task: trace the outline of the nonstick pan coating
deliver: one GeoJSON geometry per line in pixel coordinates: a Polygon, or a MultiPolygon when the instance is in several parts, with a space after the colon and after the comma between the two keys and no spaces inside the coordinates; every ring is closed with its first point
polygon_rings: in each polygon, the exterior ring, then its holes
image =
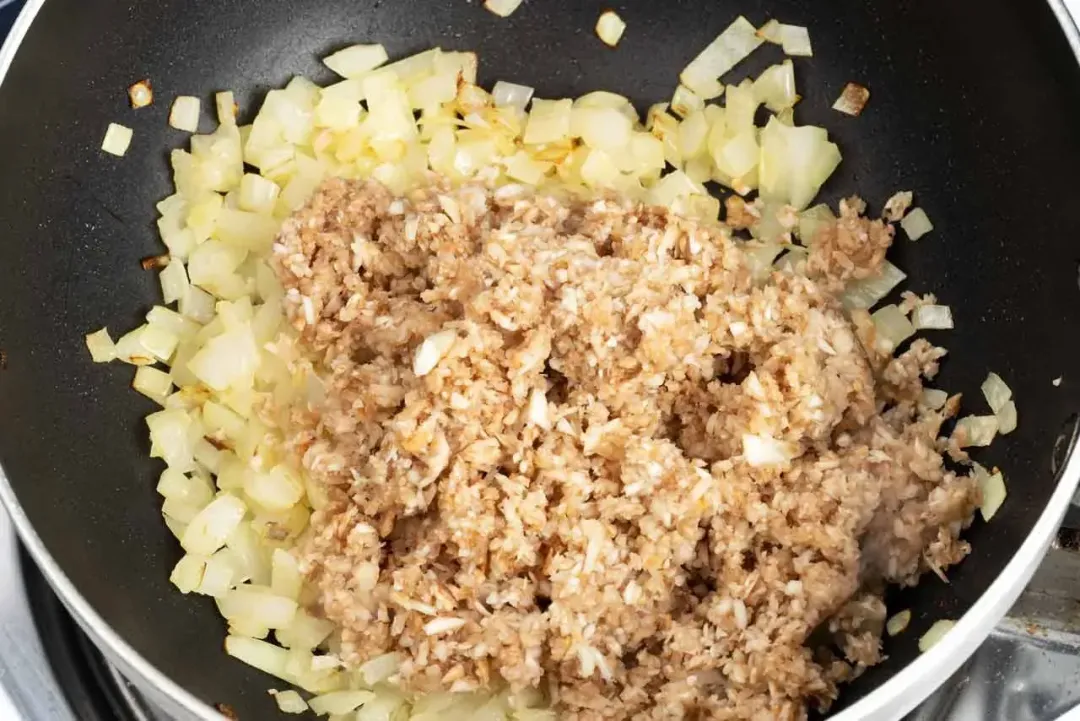
{"type": "MultiPolygon", "coordinates": [[[[1043,511],[1057,480],[1051,453],[1067,451],[1080,387],[1074,368],[1078,350],[1080,226],[1075,180],[1080,151],[1080,79],[1075,58],[1048,5],[1030,0],[879,1],[741,0],[735,2],[530,0],[507,21],[483,11],[479,0],[321,0],[289,3],[246,0],[161,0],[129,3],[46,0],[0,87],[0,344],[8,363],[0,375],[0,464],[23,509],[58,565],[99,614],[147,660],[207,703],[228,702],[243,719],[265,719],[277,712],[265,690],[276,682],[227,658],[221,650],[224,627],[209,599],[178,595],[166,580],[180,548],[162,525],[154,487],[160,465],[148,459],[143,417],[153,406],[129,390],[130,368],[90,364],[82,336],[103,325],[126,330],[159,297],[156,275],[140,270],[138,259],[160,252],[153,203],[171,192],[166,153],[187,139],[166,126],[168,104],[176,94],[200,94],[208,103],[212,90],[233,89],[248,113],[266,91],[298,73],[329,81],[317,58],[350,42],[383,42],[394,57],[432,46],[479,51],[482,82],[506,79],[537,86],[539,97],[562,97],[600,88],[627,94],[641,105],[669,98],[680,68],[740,12],[758,24],[770,16],[810,27],[816,57],[797,61],[800,121],[828,126],[846,159],[825,190],[828,201],[858,191],[876,208],[896,189],[913,189],[938,229],[915,245],[901,237],[890,257],[910,275],[909,289],[936,294],[954,308],[958,330],[931,338],[952,348],[940,386],[965,392],[970,410],[982,409],[977,388],[989,369],[999,372],[1016,389],[1020,428],[980,458],[1002,467],[1010,481],[1010,498],[990,528],[977,520],[969,535],[974,551],[945,584],[934,579],[890,599],[890,610],[914,609],[912,628],[885,646],[890,659],[843,692],[839,709],[868,693],[917,656],[915,641],[937,617],[959,617],[996,578],[1043,511]],[[827,109],[849,79],[870,86],[871,102],[863,116],[853,120],[827,109]],[[599,11],[613,5],[629,24],[618,50],[607,49],[591,32],[599,11]],[[98,150],[105,128],[113,120],[135,128],[135,141],[122,160],[98,150]],[[127,85],[151,77],[158,100],[149,108],[133,112],[125,102],[127,85]]],[[[765,49],[738,71],[755,72],[780,58],[777,50],[765,49]]]]}

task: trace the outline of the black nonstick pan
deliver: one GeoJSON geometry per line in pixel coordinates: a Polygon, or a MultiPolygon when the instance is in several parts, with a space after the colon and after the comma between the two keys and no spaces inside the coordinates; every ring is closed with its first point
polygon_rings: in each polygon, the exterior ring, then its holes
{"type": "MultiPolygon", "coordinates": [[[[913,609],[911,631],[886,642],[888,660],[845,689],[831,713],[849,720],[896,719],[920,701],[974,650],[1027,581],[1066,508],[1080,472],[1071,450],[1080,390],[1076,359],[1080,352],[1080,204],[1075,187],[1080,158],[1080,73],[1075,53],[1077,34],[1060,0],[808,0],[656,1],[529,0],[507,20],[484,11],[479,0],[158,0],[150,2],[39,0],[28,3],[0,57],[0,345],[0,493],[30,551],[82,625],[131,678],[181,718],[213,717],[213,704],[227,704],[244,720],[276,718],[268,678],[224,656],[222,623],[209,599],[180,596],[167,579],[181,551],[162,523],[154,483],[161,468],[148,458],[142,419],[153,405],[130,391],[128,370],[91,364],[82,337],[102,325],[131,323],[159,298],[156,276],[140,269],[138,260],[160,252],[153,204],[171,192],[166,152],[187,139],[167,126],[168,101],[135,113],[126,104],[126,88],[148,76],[161,97],[235,89],[243,113],[295,74],[330,81],[318,58],[352,42],[382,42],[395,57],[437,45],[479,53],[481,83],[505,79],[535,86],[542,97],[574,96],[598,88],[628,94],[640,107],[669,98],[680,69],[740,13],[759,23],[770,17],[810,27],[816,55],[799,63],[800,121],[826,126],[844,152],[844,162],[823,191],[828,202],[858,191],[875,208],[897,189],[914,189],[937,229],[919,243],[898,240],[889,258],[908,273],[912,290],[934,293],[953,307],[958,329],[939,339],[951,350],[940,384],[975,398],[988,369],[1010,379],[1020,410],[1020,428],[980,457],[1008,475],[1010,497],[990,526],[978,519],[968,533],[974,552],[943,582],[933,579],[889,598],[890,610],[913,609]],[[614,6],[629,26],[617,50],[606,48],[591,32],[597,15],[614,6]],[[829,109],[848,80],[870,87],[871,103],[859,119],[829,109]],[[136,141],[123,160],[101,154],[100,141],[110,121],[134,127],[136,141]],[[944,642],[920,657],[915,640],[939,618],[963,619],[944,642]]],[[[762,51],[736,72],[754,73],[780,57],[762,51]]]]}

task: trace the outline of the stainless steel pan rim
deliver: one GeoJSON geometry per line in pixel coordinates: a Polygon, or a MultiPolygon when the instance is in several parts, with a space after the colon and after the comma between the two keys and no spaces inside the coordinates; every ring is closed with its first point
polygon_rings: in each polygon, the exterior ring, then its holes
{"type": "MultiPolygon", "coordinates": [[[[1067,460],[1061,479],[1042,514],[1007,566],[957,624],[940,642],[855,704],[832,717],[832,721],[896,721],[915,708],[968,659],[1013,604],[1034,573],[1060,525],[1080,481],[1080,452],[1074,448],[1067,460]]],[[[16,531],[43,574],[77,622],[117,668],[163,710],[180,719],[220,720],[222,715],[169,678],[139,654],[87,602],[51,556],[23,510],[2,468],[0,468],[0,501],[6,507],[16,531]]],[[[45,0],[28,0],[0,51],[0,84],[3,80],[22,41],[45,0]]],[[[1080,37],[1073,13],[1080,10],[1080,0],[1048,0],[1075,54],[1080,61],[1080,37]]]]}

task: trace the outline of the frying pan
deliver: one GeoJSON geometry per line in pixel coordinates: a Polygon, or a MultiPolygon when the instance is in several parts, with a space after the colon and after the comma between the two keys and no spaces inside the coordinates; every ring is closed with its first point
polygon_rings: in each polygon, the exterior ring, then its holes
{"type": "MultiPolygon", "coordinates": [[[[1080,460],[1071,453],[1080,382],[1071,369],[1080,349],[1080,291],[1077,286],[1080,226],[1075,180],[1080,153],[1080,75],[1076,60],[1077,34],[1060,0],[831,0],[678,0],[531,0],[505,21],[467,0],[221,0],[133,2],[34,0],[24,10],[0,57],[0,344],[7,356],[0,378],[0,494],[24,541],[76,618],[121,670],[177,718],[214,718],[213,703],[228,703],[242,719],[273,719],[278,713],[265,689],[274,682],[222,653],[223,625],[209,600],[178,595],[166,580],[181,551],[161,522],[142,418],[153,406],[129,390],[130,370],[90,364],[82,337],[95,327],[131,325],[157,298],[157,277],[140,269],[138,259],[161,251],[154,229],[154,202],[171,192],[166,152],[186,139],[165,124],[170,97],[232,88],[249,116],[264,92],[299,73],[327,82],[319,57],[352,42],[383,42],[394,57],[434,46],[478,51],[482,83],[505,79],[536,86],[540,97],[565,97],[601,88],[627,94],[641,107],[670,97],[679,69],[740,13],[759,23],[770,17],[810,27],[816,56],[798,62],[801,122],[828,126],[844,152],[845,162],[823,191],[828,202],[857,191],[876,208],[896,189],[913,189],[938,229],[917,244],[900,239],[889,257],[910,275],[912,290],[935,293],[954,308],[958,328],[935,339],[951,349],[939,386],[964,392],[976,410],[979,384],[990,369],[1008,379],[1019,401],[1020,427],[978,458],[1005,471],[1011,494],[991,526],[977,520],[967,535],[974,550],[945,583],[933,578],[887,599],[890,610],[913,609],[910,631],[885,642],[888,660],[846,688],[832,712],[838,720],[896,719],[912,708],[964,661],[1014,600],[1044,553],[1080,477],[1080,460]],[[849,79],[871,87],[870,107],[856,120],[828,109],[849,79]],[[629,25],[617,51],[606,48],[591,32],[599,11],[613,5],[629,25]],[[135,128],[135,142],[122,160],[98,150],[105,127],[114,120],[135,128]],[[126,105],[125,88],[144,76],[152,79],[159,102],[136,112],[126,105]],[[929,653],[919,655],[915,640],[939,618],[962,619],[929,653]]],[[[736,71],[754,74],[780,57],[766,48],[736,71]]]]}

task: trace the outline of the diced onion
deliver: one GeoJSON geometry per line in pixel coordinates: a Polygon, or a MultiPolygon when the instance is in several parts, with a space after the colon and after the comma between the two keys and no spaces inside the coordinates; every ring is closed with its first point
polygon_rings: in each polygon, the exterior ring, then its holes
{"type": "Polygon", "coordinates": [[[1007,497],[1007,491],[1003,475],[998,470],[991,474],[981,467],[977,467],[976,478],[978,482],[981,496],[980,512],[985,521],[989,522],[996,514],[1007,497]]]}
{"type": "Polygon", "coordinates": [[[828,141],[827,133],[824,129],[811,126],[795,127],[785,125],[774,118],[770,119],[766,127],[761,133],[761,152],[759,174],[760,191],[763,198],[789,204],[800,210],[808,206],[826,180],[832,175],[841,160],[839,149],[835,144],[828,141]]]}
{"type": "Polygon", "coordinates": [[[97,363],[105,363],[113,361],[117,358],[117,348],[109,334],[107,328],[101,328],[101,329],[86,336],[86,344],[91,356],[92,360],[97,363]]]}
{"type": "Polygon", "coordinates": [[[286,681],[291,681],[285,670],[288,657],[288,652],[284,649],[261,640],[234,635],[228,635],[225,640],[225,651],[231,656],[257,669],[286,681]]]}
{"type": "Polygon", "coordinates": [[[202,580],[196,591],[201,594],[217,598],[223,597],[232,587],[236,581],[237,572],[236,565],[233,561],[228,549],[221,549],[210,557],[206,562],[202,580]]]}
{"type": "Polygon", "coordinates": [[[721,87],[718,80],[748,56],[764,42],[752,24],[744,17],[740,16],[686,66],[679,76],[683,85],[705,98],[712,98],[720,94],[721,87]]]}
{"type": "Polygon", "coordinates": [[[778,45],[782,43],[781,32],[782,25],[776,19],[770,19],[757,30],[757,35],[766,41],[778,45]]]}
{"type": "Polygon", "coordinates": [[[925,634],[918,640],[918,647],[921,652],[925,652],[935,645],[952,629],[956,622],[951,620],[940,620],[935,622],[925,634]]]}
{"type": "Polygon", "coordinates": [[[533,99],[523,139],[526,144],[545,144],[562,142],[569,139],[572,107],[572,101],[568,99],[555,100],[533,99]]]}
{"type": "Polygon", "coordinates": [[[808,30],[806,27],[790,25],[781,25],[779,31],[780,40],[784,53],[790,56],[794,56],[811,57],[813,54],[808,30]]]}
{"type": "Polygon", "coordinates": [[[597,22],[595,29],[597,36],[606,44],[611,47],[615,47],[621,38],[626,28],[626,24],[617,13],[611,10],[607,10],[601,14],[597,22]]]}
{"type": "Polygon", "coordinates": [[[927,329],[952,329],[954,325],[950,307],[943,305],[924,305],[914,309],[912,313],[912,323],[916,330],[927,329]]]}
{"type": "Polygon", "coordinates": [[[753,89],[757,100],[775,113],[779,113],[794,106],[799,100],[796,87],[793,62],[788,60],[768,68],[753,82],[753,89]]]}
{"type": "Polygon", "coordinates": [[[153,103],[153,95],[151,83],[147,78],[131,85],[128,90],[131,106],[136,109],[148,106],[153,103]]]}
{"type": "Polygon", "coordinates": [[[184,555],[174,567],[170,575],[170,581],[180,592],[185,594],[194,592],[202,582],[205,568],[205,558],[188,553],[184,555]]]}
{"type": "Polygon", "coordinates": [[[507,17],[513,13],[521,4],[523,0],[485,0],[484,7],[491,12],[501,17],[507,17]]]}
{"type": "Polygon", "coordinates": [[[910,622],[912,614],[910,610],[906,609],[899,612],[888,619],[886,623],[886,631],[889,636],[895,636],[901,633],[906,629],[910,622]]]}
{"type": "Polygon", "coordinates": [[[200,99],[192,96],[178,96],[174,101],[170,112],[169,125],[179,130],[193,133],[197,131],[198,127],[200,111],[200,99]]]}
{"type": "Polygon", "coordinates": [[[346,714],[354,711],[364,704],[375,698],[375,693],[368,691],[337,691],[313,697],[309,701],[309,705],[312,711],[319,715],[334,714],[346,714]]]}
{"type": "Polygon", "coordinates": [[[309,710],[309,706],[297,692],[293,690],[285,691],[273,691],[271,692],[280,711],[290,714],[299,714],[304,713],[309,710]]]}
{"type": "Polygon", "coordinates": [[[387,653],[373,658],[365,663],[359,668],[359,672],[367,685],[372,686],[386,680],[397,672],[402,659],[398,653],[387,653]]]}
{"type": "Polygon", "coordinates": [[[999,423],[996,416],[968,416],[958,421],[952,435],[960,448],[971,447],[985,447],[990,445],[999,429],[999,423]]]}
{"type": "Polygon", "coordinates": [[[531,87],[505,81],[497,81],[492,90],[492,97],[496,107],[512,107],[524,112],[534,93],[534,89],[531,87]]]}
{"type": "Polygon", "coordinates": [[[229,91],[222,91],[215,94],[215,102],[218,121],[220,125],[236,125],[237,106],[233,92],[229,91]]]}
{"type": "Polygon", "coordinates": [[[933,230],[933,226],[926,213],[922,208],[914,208],[900,221],[900,225],[908,236],[910,240],[916,241],[933,230]]]}
{"type": "Polygon", "coordinates": [[[782,464],[791,460],[795,455],[790,445],[767,436],[744,434],[742,437],[743,455],[747,463],[752,466],[765,466],[782,464]]]}
{"type": "Polygon", "coordinates": [[[245,504],[237,497],[227,493],[221,495],[204,508],[189,524],[181,541],[181,545],[189,552],[208,556],[223,546],[226,540],[239,524],[247,511],[245,504]]]}
{"type": "Polygon", "coordinates": [[[110,123],[108,127],[101,146],[102,150],[113,155],[120,157],[125,155],[130,145],[133,136],[133,132],[130,128],[114,123],[110,123]]]}
{"type": "Polygon", "coordinates": [[[183,262],[174,259],[161,272],[159,276],[164,302],[168,304],[178,301],[184,297],[189,283],[186,269],[183,262]]]}
{"type": "Polygon", "coordinates": [[[1000,434],[1004,435],[1012,432],[1016,429],[1018,420],[1017,409],[1014,401],[1010,400],[1003,405],[995,414],[998,420],[999,426],[998,430],[1000,434]]]}
{"type": "Polygon", "coordinates": [[[874,312],[871,316],[875,327],[875,343],[878,350],[887,354],[892,353],[898,346],[915,333],[915,328],[897,305],[887,305],[874,312]]]}
{"type": "Polygon", "coordinates": [[[801,242],[805,245],[811,245],[821,229],[835,222],[836,217],[831,208],[826,204],[819,204],[799,213],[796,229],[796,234],[801,242]]]}
{"type": "Polygon", "coordinates": [[[172,389],[172,379],[169,374],[149,366],[140,366],[136,370],[132,384],[133,389],[163,406],[165,401],[172,389]]]}
{"type": "Polygon", "coordinates": [[[981,386],[981,391],[989,406],[994,413],[998,413],[1012,397],[1012,392],[1009,387],[998,374],[991,372],[984,381],[981,386]]]}
{"type": "Polygon", "coordinates": [[[684,118],[694,111],[702,110],[704,107],[704,99],[685,85],[679,85],[674,92],[670,105],[671,111],[677,115],[684,118]]]}
{"type": "Polygon", "coordinates": [[[888,261],[884,261],[878,273],[863,279],[855,280],[848,283],[841,297],[843,304],[848,310],[869,309],[881,300],[906,279],[906,274],[894,265],[888,261]]]}
{"type": "Polygon", "coordinates": [[[920,397],[920,405],[932,410],[939,410],[943,408],[948,399],[948,392],[939,389],[924,388],[920,397]]]}
{"type": "Polygon", "coordinates": [[[339,76],[349,79],[361,78],[367,73],[383,65],[388,59],[388,55],[384,47],[380,44],[358,44],[343,49],[323,58],[323,63],[331,70],[339,76]]]}
{"type": "Polygon", "coordinates": [[[869,90],[865,87],[858,84],[849,82],[845,86],[840,96],[831,107],[835,110],[844,114],[856,117],[862,113],[869,100],[870,94],[869,90]]]}

